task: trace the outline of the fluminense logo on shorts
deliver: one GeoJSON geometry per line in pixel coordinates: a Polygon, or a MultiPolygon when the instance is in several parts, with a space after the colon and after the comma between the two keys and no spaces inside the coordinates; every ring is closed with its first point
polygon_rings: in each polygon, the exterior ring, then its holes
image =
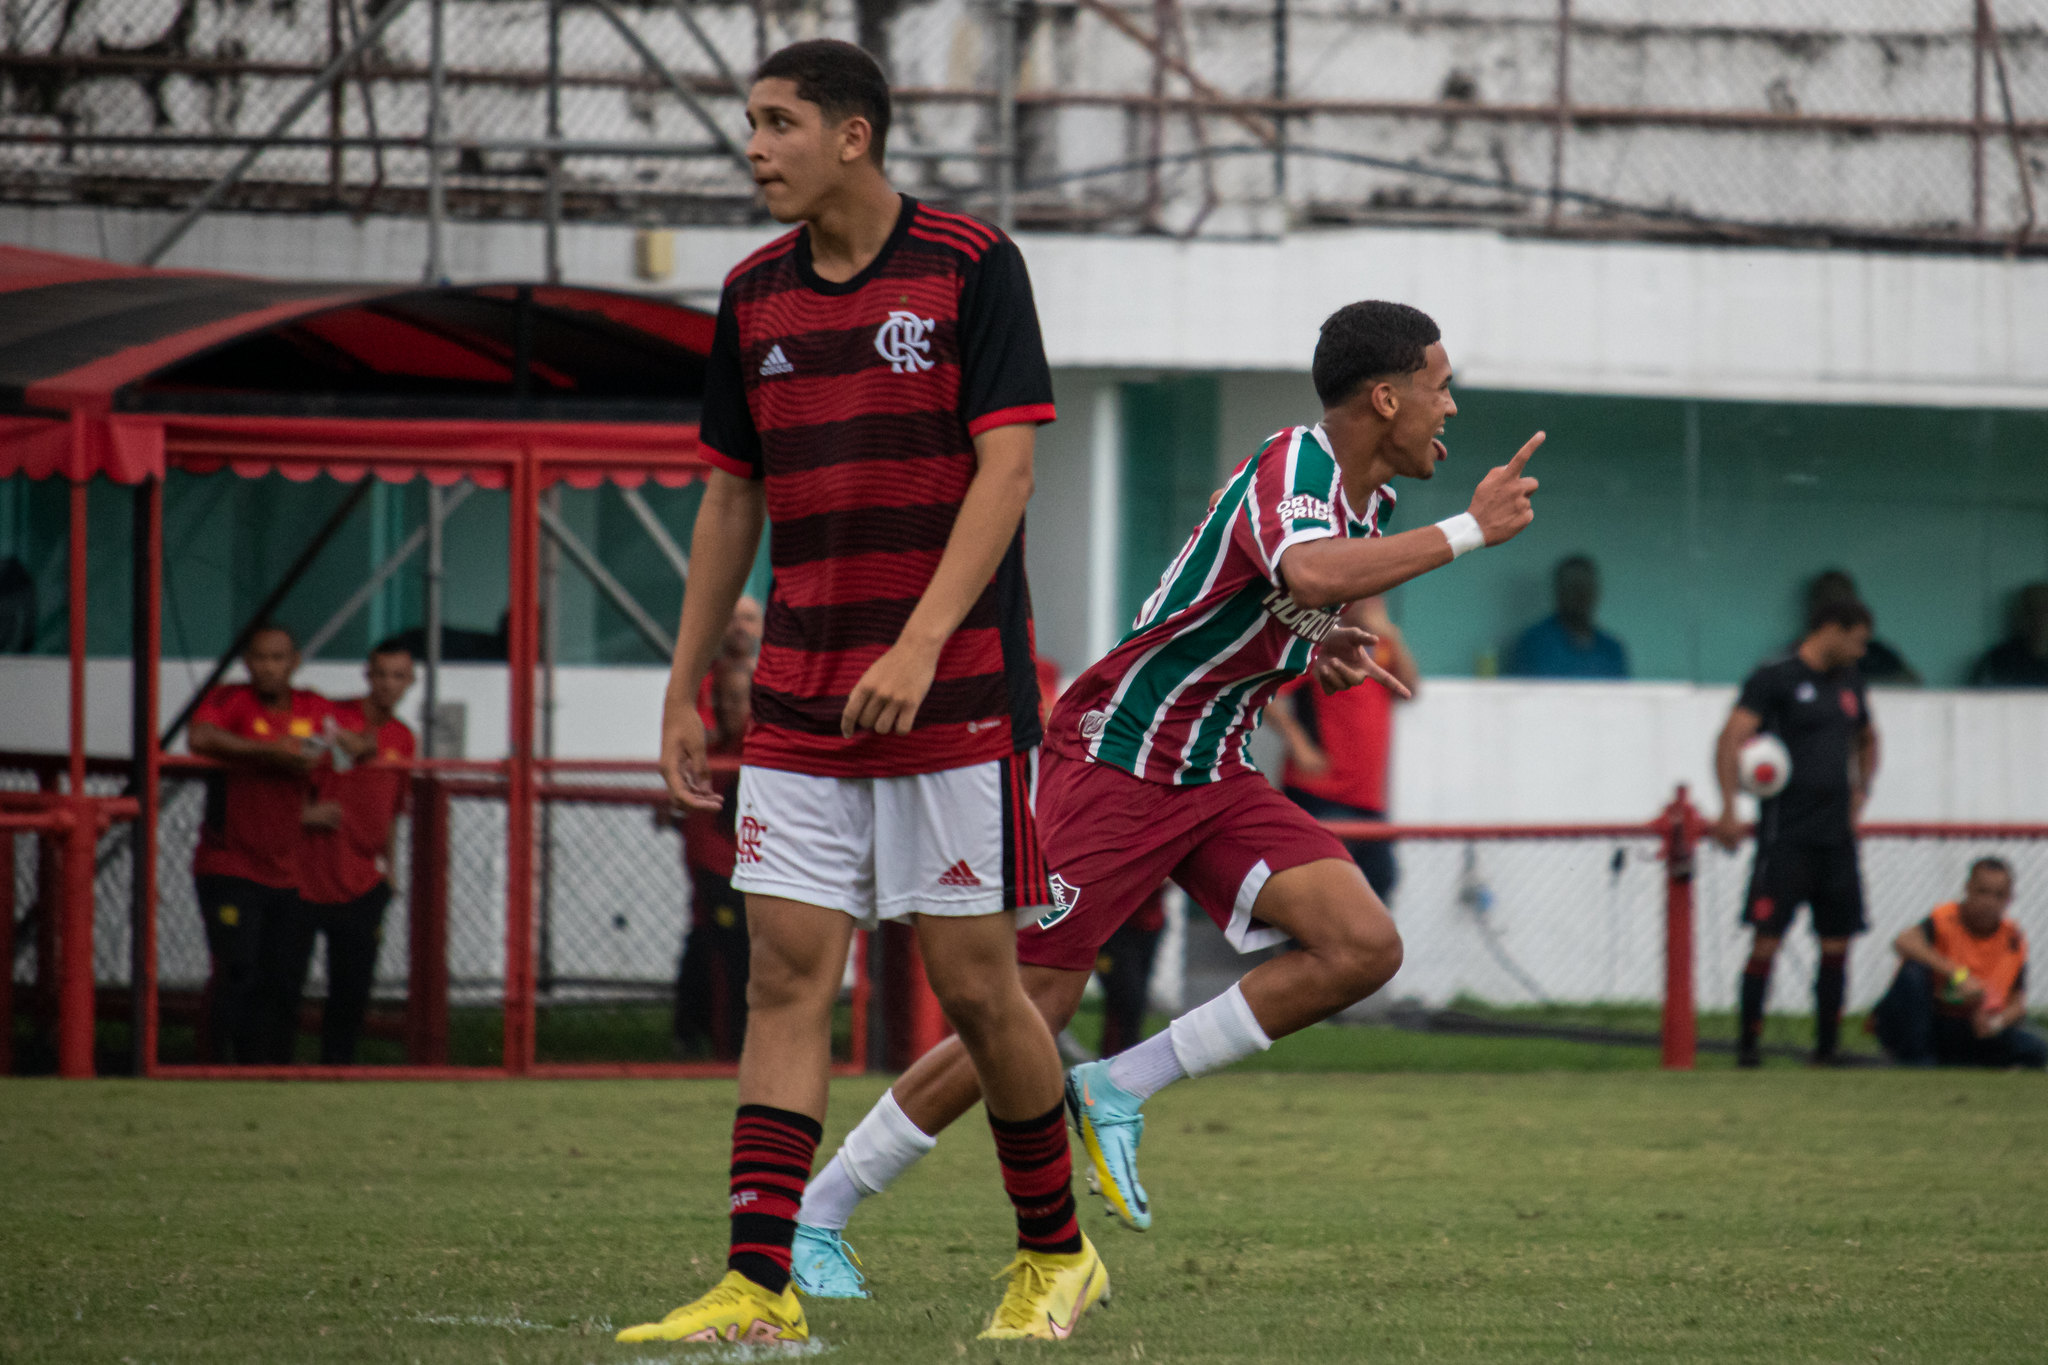
{"type": "Polygon", "coordinates": [[[1055,873],[1048,879],[1048,887],[1054,901],[1054,908],[1036,921],[1036,927],[1041,931],[1049,929],[1067,917],[1074,910],[1081,889],[1055,873]]]}
{"type": "Polygon", "coordinates": [[[1276,507],[1279,518],[1284,521],[1299,520],[1315,520],[1327,522],[1332,520],[1332,509],[1329,502],[1307,494],[1296,494],[1283,499],[1276,507]]]}
{"type": "Polygon", "coordinates": [[[935,320],[928,318],[919,318],[913,311],[893,310],[878,330],[875,339],[875,347],[895,373],[915,373],[935,368],[935,363],[930,357],[931,344],[930,333],[935,329],[935,320]]]}
{"type": "Polygon", "coordinates": [[[1298,603],[1277,586],[1265,596],[1261,604],[1269,614],[1293,634],[1312,643],[1319,643],[1337,623],[1336,609],[1313,608],[1298,603]]]}
{"type": "Polygon", "coordinates": [[[1107,710],[1091,710],[1082,717],[1079,726],[1080,733],[1083,739],[1092,741],[1101,735],[1106,727],[1110,714],[1107,710]]]}

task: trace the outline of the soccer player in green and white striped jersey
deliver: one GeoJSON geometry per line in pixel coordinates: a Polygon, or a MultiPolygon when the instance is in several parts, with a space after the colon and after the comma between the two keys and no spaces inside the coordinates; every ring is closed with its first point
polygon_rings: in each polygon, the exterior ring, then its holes
{"type": "MultiPolygon", "coordinates": [[[[1371,635],[1338,622],[1342,608],[1516,534],[1534,518],[1524,466],[1544,436],[1540,433],[1481,481],[1466,512],[1430,527],[1382,536],[1394,477],[1429,478],[1447,454],[1439,434],[1454,412],[1450,365],[1433,321],[1405,305],[1369,301],[1342,308],[1324,323],[1312,368],[1324,420],[1278,433],[1235,470],[1122,641],[1065,692],[1047,723],[1035,809],[1056,906],[1018,935],[1024,985],[1055,1029],[1071,1018],[1102,942],[1170,875],[1244,952],[1292,938],[1298,949],[1260,963],[1230,990],[1120,1055],[1070,1072],[1067,1102],[1109,1207],[1131,1228],[1149,1227],[1150,1212],[1134,1166],[1144,1099],[1171,1081],[1225,1067],[1372,994],[1398,970],[1402,945],[1390,917],[1341,844],[1251,767],[1246,744],[1264,705],[1282,684],[1312,670],[1328,692],[1376,678],[1400,694],[1406,690],[1370,660],[1371,635]]],[[[932,1135],[975,1103],[973,1070],[950,1041],[920,1059],[860,1125],[809,1189],[799,1215],[798,1284],[827,1286],[845,1252],[839,1233],[858,1198],[877,1192],[933,1144],[932,1135]]]]}

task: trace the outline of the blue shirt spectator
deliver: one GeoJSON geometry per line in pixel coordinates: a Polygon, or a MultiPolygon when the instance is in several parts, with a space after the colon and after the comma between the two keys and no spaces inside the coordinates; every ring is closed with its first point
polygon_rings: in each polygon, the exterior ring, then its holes
{"type": "Polygon", "coordinates": [[[1505,671],[1508,676],[1587,679],[1627,679],[1630,671],[1625,646],[1615,637],[1599,629],[1593,620],[1599,594],[1598,568],[1588,556],[1576,555],[1559,562],[1554,572],[1553,582],[1556,611],[1524,632],[1510,652],[1505,671]]]}

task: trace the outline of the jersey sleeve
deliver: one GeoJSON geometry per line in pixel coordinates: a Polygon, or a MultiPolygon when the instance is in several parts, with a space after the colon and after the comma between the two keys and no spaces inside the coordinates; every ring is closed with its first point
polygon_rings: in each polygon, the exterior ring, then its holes
{"type": "Polygon", "coordinates": [[[1275,439],[1260,455],[1233,534],[1272,584],[1285,588],[1280,569],[1281,558],[1290,546],[1314,540],[1343,536],[1345,530],[1338,524],[1339,473],[1335,460],[1308,429],[1298,428],[1275,439]]]}
{"type": "Polygon", "coordinates": [[[1767,666],[1756,670],[1745,680],[1736,705],[1757,715],[1764,720],[1764,728],[1768,729],[1779,708],[1782,697],[1782,682],[1779,669],[1767,666]]]}
{"type": "Polygon", "coordinates": [[[699,438],[705,457],[718,468],[741,478],[760,479],[760,440],[748,405],[741,361],[740,336],[732,290],[729,286],[721,296],[710,353],[707,359],[699,438]]]}
{"type": "Polygon", "coordinates": [[[236,704],[244,694],[239,688],[216,687],[210,690],[192,714],[191,724],[209,724],[229,733],[241,735],[242,709],[236,704]]]}
{"type": "Polygon", "coordinates": [[[1003,236],[970,269],[963,285],[959,313],[960,393],[961,413],[971,437],[1001,426],[1026,423],[1037,424],[1054,421],[1055,411],[1050,372],[1025,262],[1015,242],[1003,236]]]}

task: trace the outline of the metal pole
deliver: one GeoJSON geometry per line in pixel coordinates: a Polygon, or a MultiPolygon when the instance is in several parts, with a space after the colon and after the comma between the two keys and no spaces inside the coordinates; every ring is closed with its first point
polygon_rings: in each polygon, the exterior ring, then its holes
{"type": "Polygon", "coordinates": [[[159,696],[160,614],[163,484],[160,478],[149,479],[134,491],[132,540],[131,758],[129,788],[138,800],[136,822],[129,843],[131,862],[131,1046],[133,1075],[144,1076],[153,1069],[156,1053],[155,915],[156,903],[155,861],[160,800],[156,733],[159,696]]]}
{"type": "MultiPolygon", "coordinates": [[[[544,253],[544,277],[550,285],[561,282],[560,237],[562,209],[561,155],[552,151],[546,154],[544,253]]],[[[561,0],[547,0],[547,71],[546,116],[547,136],[550,142],[559,142],[561,138],[560,80],[561,76],[561,0]]]]}
{"type": "Polygon", "coordinates": [[[439,284],[445,276],[443,256],[442,229],[446,206],[441,151],[443,128],[443,100],[445,89],[445,0],[430,0],[429,98],[427,119],[428,225],[424,282],[429,285],[439,284]]]}
{"type": "Polygon", "coordinates": [[[621,499],[639,522],[677,573],[680,580],[687,582],[689,571],[688,558],[663,525],[638,488],[619,488],[621,499]]]}
{"type": "Polygon", "coordinates": [[[250,147],[227,171],[223,173],[141,258],[142,265],[156,265],[187,233],[199,219],[212,210],[257,160],[271,140],[285,134],[357,57],[374,45],[407,10],[413,0],[391,0],[389,5],[349,46],[320,72],[311,85],[289,104],[271,124],[263,140],[250,147]]]}
{"type": "MultiPolygon", "coordinates": [[[[301,646],[302,654],[309,658],[316,656],[319,652],[427,542],[431,533],[429,524],[414,530],[378,567],[350,598],[316,631],[301,646]]],[[[474,486],[465,484],[446,500],[445,513],[460,505],[473,490],[474,486]]],[[[441,489],[430,487],[430,505],[441,489]]]]}
{"type": "Polygon", "coordinates": [[[86,673],[88,484],[81,478],[70,486],[68,589],[69,716],[68,799],[69,828],[63,842],[62,893],[58,918],[58,1073],[65,1078],[90,1078],[94,1071],[95,990],[93,950],[94,883],[97,807],[86,795],[86,673]]]}
{"type": "Polygon", "coordinates": [[[1974,11],[1972,90],[1973,107],[1970,140],[1971,153],[1972,227],[1981,234],[1985,224],[1985,67],[1989,21],[1986,0],[1975,0],[1974,11]]]}
{"type": "MultiPolygon", "coordinates": [[[[1273,97],[1277,102],[1288,98],[1288,0],[1274,0],[1273,53],[1273,97]]],[[[1286,136],[1287,129],[1284,115],[1275,115],[1273,121],[1276,137],[1274,148],[1273,176],[1275,197],[1284,210],[1287,189],[1286,136]]]]}
{"type": "Polygon", "coordinates": [[[673,654],[675,640],[606,568],[598,558],[551,509],[543,504],[539,516],[546,532],[604,595],[628,620],[659,657],[666,658],[673,654]]]}
{"type": "Polygon", "coordinates": [[[994,0],[996,31],[993,47],[997,66],[995,197],[996,225],[1006,232],[1014,231],[1018,148],[1016,29],[1014,0],[994,0]]]}
{"type": "MultiPolygon", "coordinates": [[[[444,551],[443,527],[447,511],[445,492],[439,485],[428,486],[428,504],[424,618],[425,673],[423,694],[422,729],[427,757],[445,757],[446,742],[439,732],[437,718],[439,699],[438,677],[442,656],[443,555],[444,551]]],[[[472,486],[464,485],[465,492],[472,486]]]]}
{"type": "Polygon", "coordinates": [[[1556,42],[1555,87],[1555,110],[1552,128],[1552,157],[1548,220],[1551,227],[1556,227],[1561,210],[1564,172],[1565,142],[1569,119],[1569,46],[1571,23],[1571,0],[1559,0],[1556,42]]]}
{"type": "Polygon", "coordinates": [[[720,147],[751,179],[752,167],[744,152],[684,82],[679,79],[646,43],[610,0],[585,0],[600,12],[634,51],[648,71],[671,89],[705,128],[720,147]]]}
{"type": "MultiPolygon", "coordinates": [[[[545,535],[540,542],[541,662],[540,753],[544,763],[555,758],[555,726],[557,667],[560,642],[560,552],[558,539],[545,535]]],[[[541,996],[550,995],[553,988],[552,883],[553,861],[553,801],[542,798],[539,810],[539,876],[537,985],[541,996]]],[[[561,524],[562,489],[555,484],[542,495],[541,514],[545,525],[561,524]]]]}
{"type": "Polygon", "coordinates": [[[534,1057],[533,970],[534,702],[533,675],[536,665],[538,500],[535,456],[523,447],[511,466],[508,635],[509,705],[506,866],[507,872],[505,1007],[502,1060],[507,1071],[520,1075],[530,1069],[534,1057]]]}

